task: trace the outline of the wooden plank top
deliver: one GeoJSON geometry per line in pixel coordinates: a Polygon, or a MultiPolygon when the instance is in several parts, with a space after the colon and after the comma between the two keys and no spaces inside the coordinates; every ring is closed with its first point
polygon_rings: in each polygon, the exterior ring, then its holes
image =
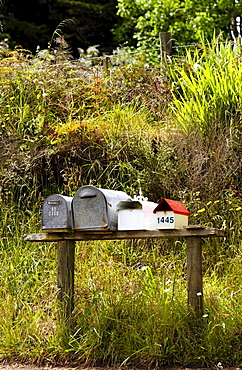
{"type": "Polygon", "coordinates": [[[122,231],[104,231],[100,232],[94,231],[85,231],[81,232],[75,231],[68,233],[65,232],[61,233],[61,232],[29,234],[25,236],[24,240],[31,242],[51,242],[63,240],[74,240],[78,241],[99,240],[111,240],[134,239],[146,239],[169,238],[175,238],[198,237],[224,237],[224,231],[214,228],[208,228],[203,226],[197,225],[192,225],[183,229],[175,230],[152,230],[122,231]]]}

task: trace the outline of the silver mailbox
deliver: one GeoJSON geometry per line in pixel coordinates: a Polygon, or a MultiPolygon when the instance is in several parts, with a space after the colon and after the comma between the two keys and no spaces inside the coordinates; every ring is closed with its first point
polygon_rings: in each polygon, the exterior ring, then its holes
{"type": "Polygon", "coordinates": [[[62,232],[66,231],[67,232],[73,229],[73,225],[72,208],[71,206],[73,197],[71,197],[55,194],[46,198],[43,204],[42,211],[42,229],[49,232],[55,232],[59,230],[62,232]]]}
{"type": "Polygon", "coordinates": [[[73,198],[72,207],[73,207],[74,227],[75,230],[100,230],[98,231],[109,230],[113,231],[117,230],[118,222],[118,216],[116,206],[119,202],[123,200],[127,200],[129,197],[125,192],[105,189],[98,188],[89,184],[78,189],[76,193],[73,198]]]}

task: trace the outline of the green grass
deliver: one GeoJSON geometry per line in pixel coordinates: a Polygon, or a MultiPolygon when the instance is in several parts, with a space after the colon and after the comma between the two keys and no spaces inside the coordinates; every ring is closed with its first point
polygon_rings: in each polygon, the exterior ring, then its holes
{"type": "Polygon", "coordinates": [[[0,322],[1,332],[0,348],[1,358],[17,361],[35,362],[40,361],[99,364],[121,364],[130,366],[134,364],[179,364],[185,366],[193,364],[211,366],[219,362],[229,365],[241,366],[241,304],[242,297],[241,282],[241,265],[239,254],[232,258],[221,276],[220,266],[223,256],[219,256],[212,273],[209,269],[204,271],[204,296],[205,316],[201,322],[191,321],[187,307],[185,252],[185,243],[177,242],[167,248],[166,242],[151,241],[147,242],[78,242],[76,256],[75,299],[75,309],[73,313],[73,333],[66,332],[64,324],[59,321],[56,282],[57,276],[56,249],[53,243],[25,243],[19,235],[8,239],[8,243],[1,248],[1,274],[2,288],[0,296],[2,311],[0,322]]]}
{"type": "Polygon", "coordinates": [[[181,366],[215,366],[219,361],[224,365],[241,366],[242,315],[241,274],[241,197],[239,197],[241,172],[240,109],[241,102],[239,54],[228,45],[223,46],[215,44],[208,48],[203,45],[193,53],[187,52],[184,64],[174,62],[172,74],[161,76],[158,68],[150,69],[136,64],[113,68],[110,77],[102,76],[99,65],[86,70],[79,62],[70,64],[66,59],[55,64],[28,57],[26,51],[16,50],[0,61],[0,121],[1,125],[0,152],[0,278],[1,282],[0,299],[0,358],[11,361],[134,366],[156,366],[177,364],[181,366]],[[205,316],[200,320],[192,320],[187,307],[186,274],[186,253],[184,241],[151,240],[91,242],[77,242],[75,277],[75,307],[72,319],[72,332],[68,331],[65,324],[60,319],[57,298],[57,253],[55,243],[24,243],[24,235],[41,231],[41,204],[47,195],[55,193],[73,195],[78,188],[86,183],[127,192],[132,196],[140,191],[151,200],[156,202],[163,197],[181,200],[191,212],[190,223],[220,228],[225,231],[225,237],[206,240],[203,246],[204,298],[205,316]]]}
{"type": "Polygon", "coordinates": [[[171,73],[174,77],[175,81],[173,90],[174,94],[174,100],[173,100],[176,119],[178,126],[187,133],[197,130],[201,131],[205,134],[210,136],[215,135],[222,131],[230,133],[233,139],[235,139],[240,126],[240,107],[242,99],[240,85],[242,71],[240,60],[241,62],[240,46],[232,43],[221,43],[218,39],[209,44],[202,40],[201,45],[193,51],[187,50],[185,63],[181,65],[173,65],[171,73]]]}

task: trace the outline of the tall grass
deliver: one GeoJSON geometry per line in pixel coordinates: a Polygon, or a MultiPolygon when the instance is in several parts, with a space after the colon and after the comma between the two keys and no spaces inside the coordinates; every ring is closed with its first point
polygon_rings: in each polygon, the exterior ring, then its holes
{"type": "Polygon", "coordinates": [[[0,349],[0,354],[2,358],[24,360],[31,361],[31,358],[35,359],[40,356],[41,350],[37,348],[42,341],[43,349],[43,353],[49,347],[53,337],[55,310],[53,310],[53,301],[55,301],[55,271],[56,267],[55,256],[55,249],[53,245],[40,245],[30,248],[23,240],[23,235],[29,232],[29,228],[38,231],[40,223],[39,218],[39,202],[32,206],[32,210],[24,210],[9,201],[10,205],[1,207],[1,228],[0,255],[1,259],[0,272],[1,284],[0,299],[1,311],[0,326],[1,330],[0,349]],[[49,333],[44,336],[45,325],[48,327],[49,333]],[[41,332],[43,329],[43,336],[41,340],[41,332]]]}
{"type": "Polygon", "coordinates": [[[239,131],[241,116],[241,93],[240,84],[242,72],[241,61],[240,45],[229,43],[221,43],[219,39],[216,39],[208,45],[203,39],[200,45],[194,50],[187,50],[185,57],[185,63],[180,67],[176,64],[171,72],[175,79],[173,88],[174,96],[173,102],[176,115],[176,119],[178,124],[181,129],[188,133],[197,130],[201,131],[207,135],[220,132],[225,130],[228,135],[228,140],[238,140],[240,136],[239,131]]]}
{"type": "Polygon", "coordinates": [[[204,291],[205,315],[202,323],[191,322],[186,308],[185,245],[181,243],[176,247],[165,251],[161,242],[140,243],[128,242],[110,242],[78,243],[76,258],[75,310],[73,314],[74,330],[71,335],[65,332],[58,320],[58,306],[56,300],[56,256],[54,244],[24,244],[21,238],[8,237],[11,247],[6,251],[1,247],[1,280],[4,284],[1,293],[1,357],[11,360],[18,360],[30,362],[45,361],[52,363],[59,362],[118,365],[146,365],[179,364],[185,366],[193,364],[202,365],[215,365],[219,362],[229,365],[241,364],[241,289],[240,261],[237,255],[231,262],[233,269],[222,275],[215,265],[212,275],[208,272],[204,278],[204,291]],[[17,238],[18,244],[13,245],[17,238]]]}
{"type": "Polygon", "coordinates": [[[131,65],[113,70],[109,77],[103,74],[98,65],[88,68],[79,62],[71,63],[65,58],[56,62],[30,57],[27,52],[20,49],[2,59],[0,81],[2,87],[0,96],[1,124],[0,197],[1,201],[0,220],[0,278],[2,285],[0,292],[0,358],[13,361],[132,366],[136,365],[155,366],[176,364],[183,365],[214,366],[218,364],[241,366],[241,303],[241,201],[239,183],[241,167],[239,133],[239,120],[240,92],[232,92],[233,67],[239,72],[238,54],[228,46],[205,47],[194,53],[188,53],[184,65],[175,64],[172,76],[160,76],[158,69],[151,70],[141,65],[131,65]],[[127,241],[77,242],[75,277],[75,307],[72,320],[73,333],[66,331],[63,323],[59,321],[56,282],[57,262],[56,249],[53,243],[27,243],[23,241],[24,234],[41,231],[41,205],[44,198],[51,193],[74,194],[78,187],[89,183],[108,188],[121,189],[132,195],[142,191],[150,200],[157,201],[163,196],[182,200],[192,213],[190,223],[222,228],[226,238],[206,241],[203,246],[204,288],[205,316],[198,322],[194,322],[188,314],[186,284],[186,254],[184,241],[131,240],[127,241]],[[171,79],[178,88],[173,99],[167,82],[171,79]],[[220,82],[228,80],[227,87],[220,87],[216,81],[219,74],[220,82]],[[170,103],[177,109],[167,111],[170,103]],[[174,129],[178,121],[180,130],[174,129]],[[227,103],[222,102],[225,95],[227,103]],[[212,105],[212,114],[208,102],[212,105]]]}

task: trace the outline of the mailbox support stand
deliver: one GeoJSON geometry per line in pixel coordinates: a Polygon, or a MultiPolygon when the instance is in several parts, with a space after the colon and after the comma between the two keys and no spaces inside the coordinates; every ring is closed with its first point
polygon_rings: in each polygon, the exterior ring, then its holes
{"type": "Polygon", "coordinates": [[[75,240],[62,240],[58,242],[58,292],[57,297],[61,304],[61,316],[65,319],[69,319],[74,308],[74,271],[75,249],[75,240]]]}
{"type": "Polygon", "coordinates": [[[187,250],[186,248],[187,256],[187,280],[188,302],[188,306],[192,311],[195,315],[201,317],[203,314],[203,290],[202,267],[202,238],[198,237],[186,237],[187,245],[187,250]]]}
{"type": "Polygon", "coordinates": [[[69,320],[74,307],[74,273],[75,241],[134,239],[180,238],[185,238],[187,243],[187,278],[188,306],[191,313],[198,317],[203,316],[203,293],[202,270],[202,238],[207,237],[223,237],[225,233],[221,230],[197,225],[192,226],[190,225],[178,230],[165,230],[141,231],[89,232],[81,232],[63,233],[57,232],[50,233],[30,234],[25,236],[25,241],[36,242],[58,242],[58,293],[57,297],[61,303],[62,309],[62,317],[69,320]]]}

